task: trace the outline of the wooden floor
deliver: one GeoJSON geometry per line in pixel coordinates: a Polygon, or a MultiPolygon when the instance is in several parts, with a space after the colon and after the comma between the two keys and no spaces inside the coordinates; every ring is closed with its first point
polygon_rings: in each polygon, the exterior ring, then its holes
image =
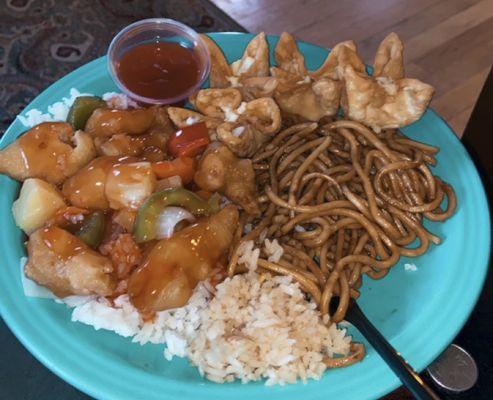
{"type": "Polygon", "coordinates": [[[287,30],[300,39],[330,47],[342,40],[353,39],[358,43],[359,51],[367,63],[372,63],[374,54],[379,42],[391,31],[398,32],[405,45],[405,59],[407,75],[432,84],[436,89],[432,105],[449,123],[460,137],[493,61],[493,0],[303,0],[211,0],[251,32],[264,31],[275,35],[287,30]]]}

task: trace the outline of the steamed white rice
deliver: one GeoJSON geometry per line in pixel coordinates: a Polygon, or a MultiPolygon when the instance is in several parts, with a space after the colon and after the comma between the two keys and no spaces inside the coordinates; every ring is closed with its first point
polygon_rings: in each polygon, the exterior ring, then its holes
{"type": "MultiPolygon", "coordinates": [[[[256,273],[256,268],[261,249],[255,247],[252,240],[242,245],[239,263],[248,267],[249,273],[226,279],[214,288],[207,282],[202,282],[196,287],[192,296],[184,307],[157,313],[153,320],[144,322],[125,294],[112,301],[94,296],[72,296],[59,300],[50,292],[26,278],[22,272],[25,259],[21,260],[22,281],[26,296],[51,297],[73,309],[71,320],[93,326],[96,330],[103,329],[110,330],[143,345],[147,343],[163,344],[163,356],[170,361],[174,356],[187,357],[203,376],[217,382],[228,382],[237,379],[245,382],[265,379],[266,385],[293,383],[298,380],[319,379],[326,368],[323,359],[337,354],[344,355],[348,353],[351,340],[344,329],[338,329],[334,323],[329,327],[322,319],[314,302],[307,300],[299,285],[287,277],[256,273]]],[[[19,117],[20,122],[28,128],[42,122],[65,120],[69,109],[76,97],[87,94],[71,88],[69,96],[47,108],[47,112],[32,110],[19,117]]],[[[270,261],[277,262],[281,258],[283,250],[277,241],[266,239],[267,230],[261,234],[262,251],[270,261]]],[[[136,106],[127,96],[116,93],[105,93],[102,98],[112,107],[123,109],[136,106]]]]}
{"type": "Polygon", "coordinates": [[[151,343],[164,345],[163,356],[170,361],[174,357],[188,357],[202,375],[211,380],[222,383],[240,379],[243,383],[264,379],[266,385],[293,383],[299,380],[318,379],[325,370],[324,357],[349,353],[350,339],[345,329],[339,329],[334,325],[328,327],[322,321],[314,303],[307,301],[298,284],[292,282],[290,277],[263,275],[252,272],[224,280],[213,292],[206,282],[199,284],[186,306],[158,313],[152,322],[144,322],[125,294],[119,297],[112,304],[104,298],[90,298],[84,302],[79,299],[72,313],[72,320],[93,326],[96,330],[103,329],[110,330],[124,337],[132,337],[132,341],[142,344],[151,343]]]}

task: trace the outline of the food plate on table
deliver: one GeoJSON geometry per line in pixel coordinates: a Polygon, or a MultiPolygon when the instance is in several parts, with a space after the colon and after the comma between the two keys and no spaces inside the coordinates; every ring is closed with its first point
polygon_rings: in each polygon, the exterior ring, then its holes
{"type": "MultiPolygon", "coordinates": [[[[65,304],[58,304],[52,300],[24,296],[20,259],[25,256],[24,236],[13,220],[11,207],[19,192],[19,183],[2,175],[3,190],[0,196],[4,223],[0,229],[4,265],[0,280],[3,292],[0,303],[2,317],[21,342],[45,365],[68,382],[94,397],[103,399],[164,398],[221,398],[263,396],[285,399],[335,397],[339,399],[375,399],[398,386],[398,380],[370,346],[366,346],[366,355],[362,361],[347,367],[326,370],[320,379],[286,385],[265,386],[265,380],[243,384],[238,380],[220,385],[204,379],[186,358],[173,358],[170,362],[162,357],[163,345],[148,343],[142,346],[114,333],[71,321],[71,311],[65,304]]],[[[485,194],[476,169],[460,142],[443,120],[430,108],[419,120],[401,129],[407,137],[439,148],[436,165],[429,170],[453,187],[457,200],[456,212],[444,222],[424,222],[425,227],[441,238],[440,246],[431,245],[425,253],[415,258],[402,257],[382,281],[363,278],[358,303],[386,338],[418,370],[425,368],[453,339],[468,317],[479,295],[486,274],[490,242],[489,214],[485,194]]],[[[57,112],[50,105],[77,94],[72,89],[95,95],[118,91],[106,68],[107,60],[103,57],[82,67],[58,81],[37,97],[20,115],[25,118],[30,110],[57,112]]],[[[217,33],[210,35],[223,51],[230,63],[239,59],[254,34],[217,33]]],[[[329,53],[326,49],[299,41],[298,46],[304,57],[307,69],[313,71],[320,67],[329,53]]],[[[2,138],[2,148],[14,141],[26,128],[18,117],[2,138]]],[[[355,342],[364,342],[358,332],[347,327],[355,342]]],[[[271,56],[279,37],[269,36],[271,56]]],[[[378,128],[381,121],[376,117],[368,123],[378,128]]],[[[251,149],[238,149],[249,156],[251,149]]],[[[192,100],[197,105],[200,101],[198,97],[192,100]]]]}

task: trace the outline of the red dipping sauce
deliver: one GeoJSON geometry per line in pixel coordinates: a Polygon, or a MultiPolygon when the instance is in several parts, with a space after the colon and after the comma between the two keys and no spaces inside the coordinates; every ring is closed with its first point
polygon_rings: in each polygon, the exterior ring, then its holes
{"type": "Polygon", "coordinates": [[[116,73],[120,81],[131,91],[140,96],[153,99],[157,99],[177,97],[188,91],[199,82],[201,69],[200,61],[193,50],[172,42],[158,42],[137,45],[124,53],[115,65],[116,73]]]}
{"type": "Polygon", "coordinates": [[[199,89],[206,80],[210,70],[210,57],[205,44],[198,33],[189,27],[177,21],[161,18],[152,18],[135,22],[122,29],[113,39],[109,47],[107,61],[110,75],[120,90],[139,103],[144,104],[180,104],[199,89]]]}

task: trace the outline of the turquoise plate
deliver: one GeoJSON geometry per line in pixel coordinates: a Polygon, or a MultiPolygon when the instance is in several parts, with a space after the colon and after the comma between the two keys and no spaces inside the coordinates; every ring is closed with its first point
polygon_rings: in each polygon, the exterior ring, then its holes
{"type": "MultiPolygon", "coordinates": [[[[19,191],[19,183],[1,175],[0,212],[2,223],[0,229],[0,253],[2,257],[0,312],[9,327],[30,352],[61,378],[98,399],[210,399],[219,400],[264,398],[277,399],[376,399],[397,387],[400,383],[372,348],[368,347],[368,354],[363,361],[351,367],[327,371],[319,381],[284,386],[266,387],[260,382],[247,384],[235,383],[219,385],[205,380],[185,359],[174,359],[171,363],[162,358],[162,346],[152,345],[141,346],[107,331],[95,331],[92,327],[70,321],[70,310],[52,300],[25,298],[21,284],[19,260],[25,253],[22,232],[15,226],[11,213],[11,206],[19,191]]],[[[415,368],[422,370],[451,342],[465,322],[477,300],[485,278],[490,247],[490,221],[486,197],[478,174],[470,158],[453,132],[435,112],[428,110],[421,119],[403,130],[410,137],[441,147],[435,173],[453,185],[457,194],[458,208],[454,216],[444,223],[427,223],[428,227],[443,239],[442,245],[431,247],[426,254],[414,259],[402,259],[382,281],[364,280],[360,305],[377,327],[415,368]],[[411,262],[417,265],[417,271],[405,271],[404,264],[411,262]]],[[[24,111],[35,108],[45,112],[49,105],[67,96],[73,86],[82,92],[98,94],[117,90],[106,70],[106,58],[100,58],[78,69],[52,85],[36,98],[24,111]]],[[[224,50],[230,61],[239,58],[252,35],[219,33],[211,35],[224,50]]],[[[310,70],[318,67],[328,54],[326,49],[306,43],[299,43],[310,70]]],[[[0,144],[5,147],[26,129],[17,119],[7,131],[0,144]]],[[[278,38],[269,36],[271,50],[278,38]]],[[[354,331],[357,340],[362,338],[354,331]]]]}

